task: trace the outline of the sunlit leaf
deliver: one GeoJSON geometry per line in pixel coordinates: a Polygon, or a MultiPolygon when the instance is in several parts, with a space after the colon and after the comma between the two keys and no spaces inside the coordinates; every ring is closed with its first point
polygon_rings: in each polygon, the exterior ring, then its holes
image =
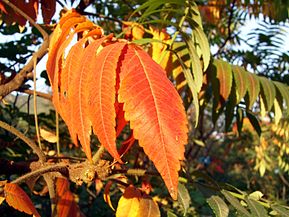
{"type": "Polygon", "coordinates": [[[88,76],[88,81],[87,87],[90,93],[88,99],[89,104],[88,106],[89,116],[93,127],[93,131],[98,138],[100,142],[116,160],[121,160],[117,151],[115,142],[116,136],[115,126],[116,124],[115,120],[116,116],[114,104],[116,95],[114,90],[116,85],[116,73],[119,69],[117,65],[122,51],[126,43],[116,43],[108,46],[104,47],[98,55],[93,58],[92,57],[91,70],[88,76]]]}
{"type": "Polygon", "coordinates": [[[238,66],[234,66],[232,67],[234,82],[236,86],[236,104],[238,104],[245,95],[247,91],[247,78],[248,72],[246,72],[244,68],[238,66]]]}
{"type": "Polygon", "coordinates": [[[160,211],[156,202],[154,201],[149,197],[145,195],[143,197],[140,190],[132,186],[128,186],[130,187],[127,187],[124,193],[120,199],[118,203],[118,206],[116,212],[116,217],[160,217],[160,211]]]}
{"type": "Polygon", "coordinates": [[[259,78],[261,85],[261,95],[264,101],[266,110],[269,111],[270,111],[273,105],[276,94],[276,91],[275,86],[272,81],[264,77],[259,77],[259,78]]]}
{"type": "Polygon", "coordinates": [[[56,203],[57,215],[60,217],[82,217],[83,215],[80,210],[76,202],[73,194],[70,190],[69,187],[69,183],[67,179],[58,177],[56,180],[55,187],[56,185],[56,192],[57,198],[56,203]]]}
{"type": "Polygon", "coordinates": [[[247,80],[248,78],[248,84],[247,88],[248,92],[247,91],[248,97],[248,102],[246,101],[248,107],[251,108],[256,100],[259,94],[260,90],[260,84],[258,79],[257,76],[251,73],[248,73],[247,80]]]}
{"type": "Polygon", "coordinates": [[[110,207],[114,212],[115,210],[115,209],[112,204],[110,197],[110,189],[113,183],[112,181],[108,181],[106,185],[105,186],[103,196],[104,200],[110,207]]]}
{"type": "Polygon", "coordinates": [[[193,34],[196,40],[196,43],[199,45],[201,53],[201,57],[202,57],[204,65],[203,70],[204,72],[208,68],[210,61],[211,56],[210,52],[210,48],[208,40],[205,34],[201,28],[199,27],[198,27],[193,30],[193,34]]]}
{"type": "Polygon", "coordinates": [[[37,217],[41,217],[40,216],[33,204],[31,200],[25,192],[16,184],[11,183],[7,183],[4,187],[5,198],[7,203],[15,209],[20,210],[18,211],[24,212],[30,215],[33,215],[37,217]]]}
{"type": "Polygon", "coordinates": [[[165,74],[160,66],[151,60],[148,54],[135,45],[129,45],[123,60],[120,75],[120,86],[118,98],[120,102],[124,103],[125,119],[130,122],[130,126],[134,131],[134,137],[139,140],[140,145],[148,156],[154,163],[161,175],[172,197],[175,199],[177,198],[178,174],[180,167],[180,161],[184,156],[184,146],[187,141],[187,121],[182,102],[177,92],[174,88],[171,82],[167,79],[165,74]],[[174,102],[174,107],[167,107],[171,102],[174,102]]]}
{"type": "Polygon", "coordinates": [[[129,186],[125,191],[118,203],[117,209],[116,212],[116,217],[134,217],[138,216],[139,208],[140,204],[140,200],[141,194],[140,190],[139,190],[132,186],[129,186]]]}

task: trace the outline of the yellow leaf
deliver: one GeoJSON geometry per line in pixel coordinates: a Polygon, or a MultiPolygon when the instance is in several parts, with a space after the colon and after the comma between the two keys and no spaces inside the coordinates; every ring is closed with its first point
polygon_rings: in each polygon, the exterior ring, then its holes
{"type": "Polygon", "coordinates": [[[5,197],[1,197],[0,195],[0,206],[5,199],[5,197]]]}
{"type": "Polygon", "coordinates": [[[165,44],[170,44],[171,41],[170,36],[166,31],[162,30],[160,30],[151,26],[150,25],[150,30],[153,36],[153,39],[159,40],[163,42],[164,43],[157,42],[153,42],[151,43],[152,45],[150,52],[151,55],[153,59],[154,60],[159,64],[160,64],[162,68],[168,72],[169,71],[168,69],[172,64],[172,54],[167,49],[166,51],[167,45],[165,44]]]}
{"type": "Polygon", "coordinates": [[[57,138],[55,134],[54,133],[43,128],[40,128],[40,135],[44,140],[49,142],[51,143],[55,143],[57,142],[57,138]]]}
{"type": "Polygon", "coordinates": [[[127,39],[136,40],[142,39],[145,32],[143,26],[137,23],[133,22],[128,22],[124,21],[123,24],[122,29],[125,34],[125,35],[127,39]]]}
{"type": "Polygon", "coordinates": [[[116,217],[160,217],[160,211],[158,206],[156,202],[149,197],[145,195],[146,196],[142,196],[140,190],[132,186],[129,186],[125,191],[123,195],[120,199],[118,203],[118,205],[116,213],[116,217]]]}
{"type": "Polygon", "coordinates": [[[266,111],[264,101],[262,97],[260,95],[260,113],[261,117],[265,117],[266,115],[266,111]]]}
{"type": "Polygon", "coordinates": [[[138,214],[140,205],[140,201],[141,193],[138,189],[132,186],[129,186],[125,191],[123,195],[120,199],[118,203],[118,205],[116,213],[116,217],[135,217],[139,216],[138,214]]]}
{"type": "Polygon", "coordinates": [[[110,207],[114,212],[115,210],[115,209],[112,204],[111,201],[109,193],[110,189],[110,187],[111,187],[113,183],[112,181],[108,181],[108,182],[105,187],[104,190],[104,195],[103,193],[104,200],[110,207]]]}
{"type": "Polygon", "coordinates": [[[137,217],[160,217],[160,211],[158,206],[157,203],[150,198],[148,197],[144,197],[140,199],[139,204],[138,214],[137,217]]]}
{"type": "Polygon", "coordinates": [[[274,109],[275,113],[274,111],[275,117],[275,124],[277,125],[280,121],[282,117],[282,111],[278,102],[276,98],[274,100],[274,109]]]}

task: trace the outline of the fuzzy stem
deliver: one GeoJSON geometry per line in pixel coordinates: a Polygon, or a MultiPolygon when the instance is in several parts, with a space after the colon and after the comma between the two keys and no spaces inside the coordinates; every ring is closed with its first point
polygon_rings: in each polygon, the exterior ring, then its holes
{"type": "Polygon", "coordinates": [[[40,149],[42,150],[42,146],[40,137],[38,121],[37,110],[37,105],[36,88],[36,67],[37,61],[35,57],[33,57],[34,59],[34,65],[33,80],[34,88],[33,93],[33,97],[34,113],[35,127],[37,138],[38,144],[40,149]]]}
{"type": "Polygon", "coordinates": [[[68,168],[67,167],[68,165],[64,163],[58,163],[60,164],[55,164],[47,166],[44,167],[39,169],[26,174],[18,178],[11,182],[15,184],[20,184],[26,181],[27,179],[38,176],[43,175],[46,173],[51,172],[61,171],[68,168]]]}
{"type": "Polygon", "coordinates": [[[92,159],[94,164],[98,162],[101,158],[102,154],[106,151],[105,150],[104,146],[101,145],[95,154],[94,153],[93,159],[92,159]]]}

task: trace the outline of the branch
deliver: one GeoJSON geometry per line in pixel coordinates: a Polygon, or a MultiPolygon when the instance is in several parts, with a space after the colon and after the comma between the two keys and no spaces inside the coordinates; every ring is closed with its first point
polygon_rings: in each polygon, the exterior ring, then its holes
{"type": "Polygon", "coordinates": [[[50,216],[57,216],[56,201],[56,194],[55,187],[54,178],[48,174],[44,174],[43,176],[45,181],[47,184],[49,194],[51,205],[51,211],[52,215],[50,216]]]}
{"type": "Polygon", "coordinates": [[[29,16],[23,11],[8,0],[3,0],[4,3],[10,7],[16,12],[22,16],[27,20],[40,32],[43,37],[44,41],[46,39],[48,39],[48,35],[46,31],[38,24],[29,16]]]}
{"type": "MultiPolygon", "coordinates": [[[[123,174],[131,176],[142,176],[146,175],[155,176],[159,176],[161,175],[157,172],[151,171],[147,171],[143,169],[116,169],[111,172],[114,174],[123,174]]],[[[108,178],[109,180],[109,177],[108,178]]]]}
{"type": "Polygon", "coordinates": [[[68,164],[64,163],[58,163],[60,164],[55,164],[44,167],[26,174],[18,178],[11,182],[12,183],[16,184],[20,184],[24,182],[28,179],[42,175],[49,172],[58,172],[63,171],[63,172],[67,171],[68,164]]]}
{"type": "Polygon", "coordinates": [[[215,55],[214,53],[214,57],[219,55],[223,49],[226,45],[232,38],[231,26],[234,14],[234,9],[236,1],[237,0],[233,0],[232,5],[230,8],[229,13],[230,13],[227,26],[228,31],[228,35],[223,43],[219,48],[218,52],[215,55]]]}
{"type": "Polygon", "coordinates": [[[49,42],[49,38],[48,38],[44,40],[42,45],[41,46],[38,51],[33,54],[34,58],[32,58],[30,60],[14,78],[9,82],[2,85],[0,85],[0,100],[13,91],[14,91],[20,88],[24,82],[27,77],[27,74],[31,72],[33,68],[34,60],[35,57],[36,58],[38,63],[41,60],[44,55],[48,53],[49,42]]]}
{"type": "Polygon", "coordinates": [[[115,18],[111,17],[101,14],[97,13],[85,12],[80,12],[81,15],[92,16],[101,18],[112,21],[116,22],[120,24],[124,23],[122,21],[115,18]]]}
{"type": "MultiPolygon", "coordinates": [[[[52,95],[50,94],[45,93],[37,91],[35,91],[37,96],[51,101],[52,99],[52,95]]],[[[25,93],[29,95],[33,95],[33,93],[34,91],[29,89],[21,88],[16,91],[18,91],[22,93],[25,93]]]]}
{"type": "Polygon", "coordinates": [[[0,127],[8,131],[18,137],[28,145],[37,155],[39,159],[42,163],[46,161],[46,157],[42,151],[33,141],[28,138],[23,134],[15,128],[11,126],[4,122],[0,121],[0,127]]]}

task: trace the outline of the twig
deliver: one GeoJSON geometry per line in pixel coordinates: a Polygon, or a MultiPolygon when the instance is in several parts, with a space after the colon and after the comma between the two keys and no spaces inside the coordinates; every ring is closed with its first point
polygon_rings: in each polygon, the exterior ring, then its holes
{"type": "Polygon", "coordinates": [[[147,171],[143,169],[115,169],[117,170],[113,170],[113,174],[125,174],[131,176],[141,176],[148,175],[155,176],[159,176],[161,175],[157,172],[149,171],[147,171]]]}
{"type": "Polygon", "coordinates": [[[40,136],[38,122],[37,109],[37,105],[36,88],[36,60],[33,56],[34,61],[34,65],[33,68],[34,66],[33,79],[34,89],[33,94],[34,98],[33,99],[34,111],[34,115],[35,127],[37,138],[38,144],[40,149],[42,149],[42,146],[40,136]]]}
{"type": "Polygon", "coordinates": [[[55,186],[54,179],[51,175],[47,174],[44,174],[43,176],[45,181],[47,184],[49,195],[51,203],[51,211],[52,215],[50,216],[57,216],[56,201],[56,197],[55,186]]]}
{"type": "Polygon", "coordinates": [[[16,184],[20,184],[24,182],[28,179],[42,175],[49,172],[66,171],[68,166],[68,164],[62,163],[57,163],[59,164],[54,164],[50,166],[50,165],[39,169],[26,174],[12,181],[12,183],[16,184]]]}
{"type": "MultiPolygon", "coordinates": [[[[19,73],[17,73],[15,77],[9,82],[2,85],[0,85],[0,99],[4,98],[7,95],[13,91],[14,91],[20,88],[24,82],[27,77],[27,74],[31,72],[33,68],[34,61],[33,57],[22,69],[19,73]]],[[[35,52],[33,56],[37,59],[37,62],[39,62],[46,53],[47,55],[49,44],[49,38],[48,38],[44,40],[41,46],[37,52],[35,52]]]]}
{"type": "Polygon", "coordinates": [[[29,16],[23,11],[8,0],[3,0],[4,3],[10,7],[16,12],[22,16],[27,20],[40,32],[43,37],[44,40],[48,38],[48,35],[46,31],[39,25],[29,16]]]}
{"type": "MultiPolygon", "coordinates": [[[[187,6],[184,12],[184,14],[181,19],[178,25],[178,29],[174,34],[171,40],[170,41],[169,46],[170,50],[172,46],[177,37],[180,32],[183,25],[188,15],[189,11],[189,6],[187,6]]],[[[168,51],[169,50],[165,50],[160,57],[157,62],[160,64],[162,62],[168,51]]],[[[187,0],[186,3],[188,2],[187,0]]]]}
{"type": "Polygon", "coordinates": [[[234,9],[236,1],[237,0],[233,0],[232,5],[230,8],[229,13],[230,13],[227,26],[228,31],[228,35],[223,43],[219,48],[217,53],[213,55],[215,56],[214,57],[219,55],[222,51],[223,49],[226,45],[232,38],[231,26],[234,15],[234,9]]]}
{"type": "Polygon", "coordinates": [[[101,18],[112,21],[116,22],[120,24],[124,23],[122,21],[112,17],[106,16],[102,14],[97,13],[85,12],[79,12],[83,15],[89,16],[93,16],[101,18]]]}
{"type": "Polygon", "coordinates": [[[57,141],[56,139],[57,154],[58,158],[60,155],[60,149],[59,134],[59,115],[57,111],[55,111],[56,119],[56,137],[57,141]]]}
{"type": "Polygon", "coordinates": [[[15,128],[11,126],[4,122],[0,121],[0,127],[8,131],[18,137],[28,145],[37,155],[39,159],[42,163],[46,161],[46,157],[44,153],[42,151],[33,141],[28,138],[23,134],[15,128]]]}
{"type": "MultiPolygon", "coordinates": [[[[36,95],[37,96],[51,101],[52,99],[52,95],[50,94],[45,93],[37,91],[35,91],[36,95]]],[[[25,93],[29,95],[33,95],[34,91],[34,90],[27,89],[23,89],[21,88],[17,90],[18,92],[25,93]]]]}

